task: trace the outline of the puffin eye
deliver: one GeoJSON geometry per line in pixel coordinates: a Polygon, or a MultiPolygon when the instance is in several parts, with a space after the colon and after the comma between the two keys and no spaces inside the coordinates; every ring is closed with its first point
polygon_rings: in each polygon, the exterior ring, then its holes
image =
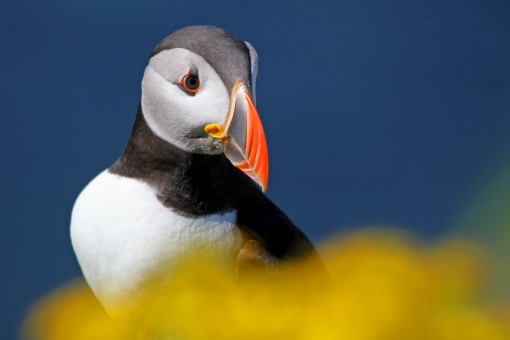
{"type": "Polygon", "coordinates": [[[198,75],[198,71],[196,67],[194,67],[180,80],[179,84],[184,90],[192,94],[193,94],[197,93],[200,87],[200,81],[198,75]]]}

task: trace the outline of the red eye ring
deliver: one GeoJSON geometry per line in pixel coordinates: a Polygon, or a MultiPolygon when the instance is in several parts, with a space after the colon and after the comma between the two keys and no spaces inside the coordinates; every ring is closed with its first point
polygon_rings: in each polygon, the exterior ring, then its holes
{"type": "Polygon", "coordinates": [[[200,81],[198,75],[198,70],[195,68],[193,68],[188,71],[188,73],[180,80],[179,84],[184,90],[192,94],[196,94],[199,91],[200,87],[200,81]]]}

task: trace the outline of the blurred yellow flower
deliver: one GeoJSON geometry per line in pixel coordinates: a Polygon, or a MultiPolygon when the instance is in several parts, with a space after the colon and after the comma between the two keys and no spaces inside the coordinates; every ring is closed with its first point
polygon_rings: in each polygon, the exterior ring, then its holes
{"type": "Polygon", "coordinates": [[[260,273],[240,282],[231,279],[232,275],[212,262],[198,259],[192,265],[178,272],[162,291],[159,286],[157,299],[142,298],[132,302],[112,320],[104,312],[84,282],[78,281],[71,283],[39,301],[32,309],[22,329],[22,338],[35,340],[92,339],[356,339],[510,339],[509,310],[490,305],[485,298],[487,257],[483,249],[473,243],[451,238],[433,246],[420,244],[409,236],[392,230],[373,229],[335,238],[322,246],[322,255],[334,282],[324,282],[307,263],[296,264],[295,270],[282,273],[278,272],[260,273]]]}

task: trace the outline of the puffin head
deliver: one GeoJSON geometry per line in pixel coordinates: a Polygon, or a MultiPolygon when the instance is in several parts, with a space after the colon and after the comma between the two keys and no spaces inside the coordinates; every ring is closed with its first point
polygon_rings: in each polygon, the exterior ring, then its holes
{"type": "Polygon", "coordinates": [[[152,53],[142,81],[142,112],[149,128],[160,138],[189,153],[215,155],[223,153],[233,164],[256,182],[265,191],[267,187],[268,177],[268,154],[265,135],[255,104],[255,85],[258,69],[258,58],[255,50],[250,44],[219,28],[208,26],[190,26],[177,31],[167,37],[155,47],[152,53]]]}

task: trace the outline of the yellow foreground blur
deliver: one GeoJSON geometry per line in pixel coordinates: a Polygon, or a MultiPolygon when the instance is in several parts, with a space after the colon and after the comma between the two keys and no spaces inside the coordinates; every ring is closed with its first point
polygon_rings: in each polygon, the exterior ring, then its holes
{"type": "Polygon", "coordinates": [[[510,339],[510,311],[503,302],[496,305],[487,300],[488,287],[487,276],[488,261],[484,250],[473,243],[454,239],[443,240],[439,245],[423,245],[397,231],[374,229],[339,237],[321,246],[321,254],[333,279],[332,285],[317,278],[312,267],[303,262],[295,272],[282,275],[275,273],[257,275],[240,283],[231,279],[232,275],[208,262],[198,261],[186,270],[176,273],[175,278],[156,299],[142,299],[114,321],[107,316],[84,282],[80,280],[68,284],[42,299],[34,305],[21,330],[22,338],[31,340],[154,339],[372,339],[510,339]]]}

